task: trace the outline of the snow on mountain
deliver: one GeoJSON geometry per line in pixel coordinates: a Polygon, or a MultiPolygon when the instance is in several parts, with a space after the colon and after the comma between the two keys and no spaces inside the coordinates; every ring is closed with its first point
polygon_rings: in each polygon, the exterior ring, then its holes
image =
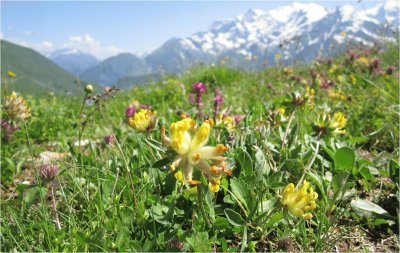
{"type": "MultiPolygon", "coordinates": [[[[251,9],[234,18],[214,22],[207,31],[197,33],[186,38],[176,39],[165,44],[155,51],[155,55],[168,55],[169,59],[174,59],[174,68],[168,67],[168,59],[156,58],[157,64],[167,71],[177,72],[181,71],[181,66],[188,68],[196,62],[203,61],[204,63],[228,59],[227,64],[236,67],[262,67],[265,62],[273,63],[275,54],[280,53],[283,59],[289,62],[294,59],[308,61],[319,55],[324,54],[332,44],[338,49],[342,48],[345,41],[351,41],[371,45],[382,36],[393,36],[387,28],[394,30],[399,27],[399,3],[395,0],[390,0],[385,3],[380,3],[376,7],[358,12],[352,5],[344,5],[332,10],[328,10],[324,7],[314,3],[295,3],[272,10],[266,11],[255,9],[251,9]],[[249,59],[253,59],[250,65],[249,59]]],[[[147,58],[153,59],[149,64],[154,65],[154,57],[151,53],[147,58]]]]}

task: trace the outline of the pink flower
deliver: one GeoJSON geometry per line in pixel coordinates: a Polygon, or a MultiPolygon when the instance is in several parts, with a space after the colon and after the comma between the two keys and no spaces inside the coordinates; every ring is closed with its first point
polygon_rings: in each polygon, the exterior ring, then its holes
{"type": "Polygon", "coordinates": [[[237,125],[242,119],[241,115],[237,114],[237,115],[232,116],[232,118],[236,123],[237,125]]]}
{"type": "Polygon", "coordinates": [[[111,145],[114,139],[114,136],[112,135],[108,135],[104,137],[104,140],[106,144],[111,145]]]}
{"type": "Polygon", "coordinates": [[[205,84],[201,82],[196,82],[198,83],[194,83],[192,87],[193,91],[198,94],[201,94],[205,92],[207,88],[205,84]]]}
{"type": "Polygon", "coordinates": [[[43,180],[47,181],[51,181],[52,180],[56,177],[59,172],[59,169],[57,165],[56,165],[47,164],[42,166],[40,172],[40,176],[41,176],[43,180]]]}
{"type": "Polygon", "coordinates": [[[136,107],[132,106],[130,106],[125,109],[125,114],[126,118],[128,118],[135,114],[136,112],[136,107]]]}

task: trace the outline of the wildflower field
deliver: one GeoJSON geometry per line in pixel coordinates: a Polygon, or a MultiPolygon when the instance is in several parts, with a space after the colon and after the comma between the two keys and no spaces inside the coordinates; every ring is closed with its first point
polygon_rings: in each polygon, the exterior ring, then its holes
{"type": "Polygon", "coordinates": [[[222,65],[195,68],[178,77],[170,76],[157,83],[123,90],[113,87],[102,89],[78,82],[82,94],[66,97],[49,94],[35,97],[14,92],[13,81],[19,74],[3,68],[1,77],[7,81],[2,88],[1,153],[1,251],[148,251],[237,252],[281,251],[398,251],[399,215],[399,73],[398,44],[388,46],[367,48],[354,46],[336,57],[317,60],[308,65],[285,66],[276,56],[276,66],[257,72],[246,72],[227,68],[222,65]]]}

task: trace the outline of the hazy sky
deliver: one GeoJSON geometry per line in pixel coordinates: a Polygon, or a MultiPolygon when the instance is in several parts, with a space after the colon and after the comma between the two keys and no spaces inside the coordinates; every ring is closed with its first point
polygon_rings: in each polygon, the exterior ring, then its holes
{"type": "MultiPolygon", "coordinates": [[[[7,1],[1,0],[1,37],[19,44],[32,47],[44,53],[53,51],[63,47],[75,48],[88,51],[100,58],[112,55],[122,51],[138,53],[151,51],[155,49],[168,39],[174,37],[185,37],[197,32],[206,30],[214,20],[232,18],[251,8],[266,10],[293,3],[290,1],[155,1],[29,1],[7,1]]],[[[317,3],[331,9],[339,5],[349,4],[359,10],[372,7],[383,1],[368,1],[349,0],[345,1],[297,1],[306,3],[311,2],[317,3]]]]}

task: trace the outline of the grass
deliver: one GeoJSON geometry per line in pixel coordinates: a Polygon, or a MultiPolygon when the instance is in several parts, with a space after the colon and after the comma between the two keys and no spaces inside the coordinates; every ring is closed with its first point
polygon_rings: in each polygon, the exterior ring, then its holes
{"type": "Polygon", "coordinates": [[[276,67],[257,72],[245,72],[218,66],[192,69],[180,77],[169,77],[159,83],[117,92],[115,96],[97,101],[105,106],[85,104],[83,108],[84,120],[80,119],[81,97],[46,96],[40,97],[24,96],[33,114],[26,123],[16,122],[20,129],[14,133],[10,141],[2,140],[1,159],[2,187],[1,210],[1,251],[221,251],[225,252],[254,251],[394,251],[399,249],[397,240],[398,228],[399,137],[398,126],[398,71],[391,75],[370,73],[368,63],[375,59],[380,59],[379,68],[384,71],[390,66],[399,66],[398,59],[393,59],[398,46],[378,50],[355,49],[359,57],[366,56],[368,64],[357,61],[350,63],[348,54],[339,55],[331,61],[322,60],[307,66],[276,67]],[[239,114],[244,118],[233,130],[221,123],[212,129],[208,143],[214,147],[218,142],[228,145],[229,149],[224,155],[232,175],[221,178],[220,190],[216,193],[211,191],[203,174],[195,169],[194,178],[202,182],[195,188],[178,181],[168,168],[176,155],[161,143],[160,127],[178,121],[183,112],[195,118],[198,111],[187,99],[194,82],[204,82],[208,87],[203,96],[203,113],[213,118],[214,90],[221,89],[224,99],[221,109],[229,111],[229,115],[239,114]],[[318,195],[312,219],[307,220],[293,216],[282,203],[283,189],[290,183],[301,186],[303,178],[307,180],[318,195]],[[135,131],[125,121],[125,108],[135,98],[157,112],[158,123],[152,132],[144,133],[135,131]],[[317,129],[315,123],[322,112],[332,115],[340,111],[347,119],[346,134],[333,136],[317,129]],[[50,162],[59,166],[60,171],[54,180],[44,181],[39,175],[42,161],[34,159],[46,150],[63,157],[50,162]],[[293,103],[296,90],[306,100],[307,84],[316,93],[303,103],[293,103]],[[84,121],[82,140],[90,140],[89,144],[82,147],[75,146],[84,121]],[[335,84],[326,89],[320,88],[319,84],[331,79],[335,84]],[[116,137],[111,145],[105,143],[104,137],[111,134],[116,137]],[[285,109],[285,122],[275,110],[281,107],[285,109]],[[311,68],[318,73],[318,81],[312,83],[311,68]],[[302,76],[308,82],[293,80],[293,76],[302,76]],[[56,225],[56,212],[61,225],[61,230],[56,225]]]}

